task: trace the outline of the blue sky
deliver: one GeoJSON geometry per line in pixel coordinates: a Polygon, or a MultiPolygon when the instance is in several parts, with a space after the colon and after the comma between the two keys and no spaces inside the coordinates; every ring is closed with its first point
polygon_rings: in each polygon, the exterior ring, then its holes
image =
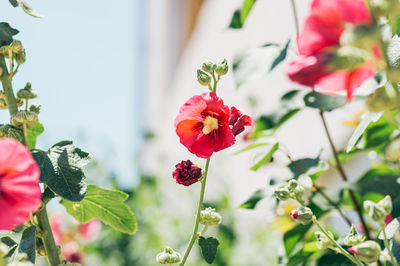
{"type": "MultiPolygon", "coordinates": [[[[143,29],[145,1],[137,0],[103,1],[88,0],[84,1],[72,0],[65,1],[43,0],[30,0],[30,4],[46,17],[42,19],[36,19],[24,13],[21,9],[12,7],[6,0],[0,1],[1,19],[21,31],[15,38],[22,41],[27,53],[27,60],[14,79],[14,91],[23,87],[29,80],[40,96],[33,101],[42,103],[42,111],[39,118],[45,127],[45,132],[39,139],[38,148],[44,149],[61,140],[70,139],[78,146],[88,151],[106,167],[116,173],[122,184],[128,186],[134,184],[137,173],[134,160],[140,144],[141,128],[141,113],[145,46],[143,29]]],[[[0,114],[0,123],[8,122],[8,113],[3,110],[0,114]]]]}

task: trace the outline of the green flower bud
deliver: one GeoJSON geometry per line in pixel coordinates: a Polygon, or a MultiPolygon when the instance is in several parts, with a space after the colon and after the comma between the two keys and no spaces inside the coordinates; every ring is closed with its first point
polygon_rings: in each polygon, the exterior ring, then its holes
{"type": "Polygon", "coordinates": [[[276,190],[275,190],[274,194],[276,197],[277,198],[281,201],[285,201],[289,199],[290,197],[290,192],[288,188],[284,187],[280,188],[276,190]]]}
{"type": "Polygon", "coordinates": [[[0,260],[3,257],[8,254],[9,250],[8,246],[2,242],[0,242],[0,260]]]}
{"type": "Polygon", "coordinates": [[[173,248],[167,247],[165,247],[163,252],[159,253],[156,258],[156,261],[161,264],[170,264],[179,263],[181,260],[181,255],[177,252],[172,249],[173,248]]]}
{"type": "Polygon", "coordinates": [[[392,208],[393,209],[391,197],[388,195],[386,195],[382,200],[377,203],[377,205],[378,205],[384,209],[385,211],[385,215],[386,213],[385,217],[392,212],[392,208]]]}
{"type": "MultiPolygon", "coordinates": [[[[400,160],[400,137],[397,137],[391,141],[386,145],[385,150],[384,149],[386,159],[391,162],[396,162],[400,160]]],[[[1,103],[0,105],[1,107],[1,103]]]]}
{"type": "Polygon", "coordinates": [[[351,253],[355,255],[361,260],[366,263],[371,263],[376,262],[379,258],[381,251],[379,244],[374,241],[370,240],[363,242],[352,247],[348,249],[351,253]]]}
{"type": "Polygon", "coordinates": [[[37,113],[35,114],[40,114],[41,106],[41,104],[36,103],[32,103],[29,107],[29,111],[32,112],[37,113]]]}
{"type": "Polygon", "coordinates": [[[24,100],[20,98],[16,98],[18,108],[19,107],[20,107],[24,104],[24,100]]]}
{"type": "Polygon", "coordinates": [[[20,111],[13,115],[12,115],[10,120],[12,125],[17,128],[22,128],[23,126],[23,124],[25,121],[27,128],[35,126],[38,121],[38,116],[36,113],[28,111],[20,111]]]}
{"type": "Polygon", "coordinates": [[[22,130],[15,128],[10,125],[0,125],[0,138],[12,138],[22,142],[23,138],[23,134],[22,130]]]}
{"type": "Polygon", "coordinates": [[[32,87],[30,82],[28,82],[24,88],[19,90],[17,93],[17,97],[23,99],[32,99],[37,97],[37,92],[30,87],[32,87]]]}
{"type": "Polygon", "coordinates": [[[382,222],[385,218],[387,214],[384,208],[377,204],[369,200],[365,201],[364,202],[364,207],[371,219],[377,222],[382,222]]]}
{"type": "Polygon", "coordinates": [[[345,237],[344,242],[346,245],[353,246],[358,244],[364,241],[365,239],[365,237],[359,234],[354,224],[352,224],[349,234],[345,237]]]}
{"type": "Polygon", "coordinates": [[[336,52],[332,58],[331,62],[329,64],[336,70],[343,70],[341,69],[351,70],[356,68],[364,63],[366,58],[368,57],[368,53],[364,50],[358,48],[346,46],[342,47],[340,47],[336,52]]]}
{"type": "Polygon", "coordinates": [[[216,65],[215,72],[220,76],[221,76],[225,75],[228,71],[229,69],[228,64],[226,59],[225,58],[222,62],[216,65]]]}
{"type": "Polygon", "coordinates": [[[377,27],[372,27],[368,25],[359,25],[355,26],[351,25],[352,26],[347,26],[346,30],[342,34],[340,40],[340,44],[343,46],[351,46],[363,49],[367,51],[371,51],[380,33],[379,28],[377,27]]]}
{"type": "Polygon", "coordinates": [[[208,73],[212,73],[212,72],[214,69],[214,64],[211,62],[204,62],[202,66],[202,70],[208,73]]]}
{"type": "Polygon", "coordinates": [[[212,208],[209,207],[204,210],[201,211],[200,216],[200,223],[204,225],[210,226],[217,225],[221,223],[222,219],[221,215],[213,208],[212,208]]]}
{"type": "MultiPolygon", "coordinates": [[[[333,247],[333,245],[331,241],[323,232],[317,231],[314,233],[317,239],[317,240],[316,244],[318,248],[323,250],[324,249],[333,247]]],[[[333,235],[329,230],[328,232],[329,236],[333,239],[334,239],[333,235]]]]}
{"type": "Polygon", "coordinates": [[[197,79],[200,84],[204,86],[208,86],[210,84],[211,80],[210,76],[204,72],[199,69],[197,71],[197,79]]]}
{"type": "Polygon", "coordinates": [[[8,109],[8,107],[6,102],[4,98],[0,98],[0,109],[8,109]]]}
{"type": "Polygon", "coordinates": [[[291,197],[295,199],[300,200],[304,193],[304,188],[299,184],[297,180],[293,179],[291,180],[290,180],[288,184],[288,188],[291,194],[291,197]]]}
{"type": "Polygon", "coordinates": [[[9,49],[15,54],[19,54],[24,52],[25,50],[22,44],[19,40],[13,40],[11,44],[9,45],[9,49]]]}
{"type": "Polygon", "coordinates": [[[24,50],[23,52],[15,55],[15,59],[17,63],[21,65],[25,63],[26,59],[26,54],[24,50]]]}
{"type": "Polygon", "coordinates": [[[306,224],[307,224],[312,221],[313,214],[310,208],[306,207],[300,207],[300,208],[293,210],[290,214],[291,217],[298,222],[305,225],[306,224]]]}

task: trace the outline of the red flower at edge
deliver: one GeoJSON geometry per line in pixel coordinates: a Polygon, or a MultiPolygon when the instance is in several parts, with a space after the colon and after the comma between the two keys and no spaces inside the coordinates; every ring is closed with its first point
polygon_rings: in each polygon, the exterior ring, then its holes
{"type": "Polygon", "coordinates": [[[235,136],[244,130],[244,126],[251,125],[253,120],[250,117],[242,115],[234,106],[231,111],[228,106],[225,106],[221,98],[217,97],[216,93],[211,92],[191,97],[180,109],[179,114],[175,120],[175,124],[176,132],[180,139],[180,142],[192,153],[202,158],[209,158],[213,153],[232,146],[235,142],[235,136]]]}
{"type": "Polygon", "coordinates": [[[318,91],[328,94],[335,94],[339,91],[346,90],[348,99],[351,99],[353,92],[367,79],[373,76],[375,72],[375,68],[371,62],[367,62],[363,65],[351,70],[344,70],[336,71],[329,66],[329,58],[332,52],[339,44],[341,35],[345,29],[345,24],[363,24],[370,25],[372,21],[368,8],[364,0],[314,0],[311,7],[311,12],[306,20],[302,30],[297,38],[297,42],[299,53],[299,58],[290,63],[287,73],[291,80],[300,84],[307,86],[315,87],[318,91]]]}
{"type": "Polygon", "coordinates": [[[11,230],[14,226],[24,224],[32,213],[39,208],[41,201],[41,191],[39,184],[40,171],[29,150],[22,144],[12,139],[0,139],[0,218],[0,230],[11,230]]]}

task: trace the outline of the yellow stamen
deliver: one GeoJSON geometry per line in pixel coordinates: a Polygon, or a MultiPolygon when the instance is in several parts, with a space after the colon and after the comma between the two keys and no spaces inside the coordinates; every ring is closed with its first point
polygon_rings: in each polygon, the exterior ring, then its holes
{"type": "Polygon", "coordinates": [[[204,125],[202,130],[205,135],[206,135],[213,131],[214,130],[218,129],[218,119],[215,118],[211,116],[207,116],[203,122],[204,125]]]}

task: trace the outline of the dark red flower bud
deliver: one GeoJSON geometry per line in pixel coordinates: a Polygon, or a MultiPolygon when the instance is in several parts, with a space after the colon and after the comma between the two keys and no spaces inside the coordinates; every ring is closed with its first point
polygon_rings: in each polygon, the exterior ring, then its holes
{"type": "Polygon", "coordinates": [[[245,115],[242,114],[237,108],[233,107],[232,106],[230,112],[231,112],[229,120],[229,125],[232,126],[232,133],[235,137],[236,136],[245,130],[245,126],[249,126],[253,125],[253,121],[249,116],[245,115]]]}
{"type": "Polygon", "coordinates": [[[393,218],[391,214],[389,214],[385,217],[384,222],[387,226],[391,221],[393,221],[394,218],[393,218]]]}
{"type": "Polygon", "coordinates": [[[297,209],[293,210],[290,214],[290,215],[293,219],[297,219],[298,217],[299,211],[300,210],[297,209]]]}
{"type": "Polygon", "coordinates": [[[183,185],[188,186],[194,183],[198,182],[198,181],[202,174],[202,169],[195,165],[189,160],[185,160],[187,161],[183,161],[175,166],[176,168],[174,172],[173,173],[173,177],[176,181],[178,184],[182,184],[183,185]]]}

